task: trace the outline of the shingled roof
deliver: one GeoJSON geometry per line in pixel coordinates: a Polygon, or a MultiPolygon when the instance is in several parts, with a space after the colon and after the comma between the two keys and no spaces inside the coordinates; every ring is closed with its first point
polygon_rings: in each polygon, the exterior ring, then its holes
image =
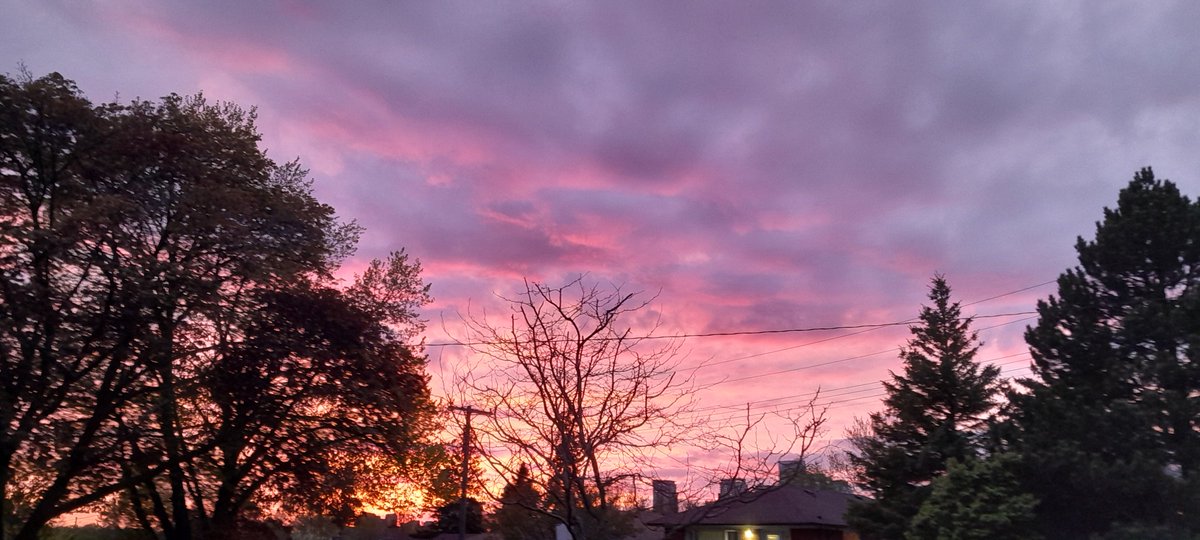
{"type": "Polygon", "coordinates": [[[697,525],[808,525],[846,528],[845,513],[851,502],[867,500],[863,497],[836,491],[822,490],[786,485],[752,491],[717,501],[679,513],[665,515],[649,524],[670,527],[697,525]]]}

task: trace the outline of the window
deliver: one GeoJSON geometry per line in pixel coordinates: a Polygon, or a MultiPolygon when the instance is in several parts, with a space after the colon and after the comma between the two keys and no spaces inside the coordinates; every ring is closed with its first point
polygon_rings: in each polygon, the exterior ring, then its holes
{"type": "Polygon", "coordinates": [[[741,540],[738,535],[738,531],[734,530],[725,530],[724,536],[725,540],[741,540]]]}

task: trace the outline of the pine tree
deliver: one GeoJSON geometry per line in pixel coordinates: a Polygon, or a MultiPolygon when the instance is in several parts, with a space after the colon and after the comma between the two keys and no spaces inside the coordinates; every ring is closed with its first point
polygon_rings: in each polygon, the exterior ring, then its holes
{"type": "Polygon", "coordinates": [[[1200,474],[1200,314],[1200,208],[1168,181],[1156,179],[1151,169],[1145,167],[1120,194],[1116,209],[1106,209],[1093,241],[1077,240],[1079,266],[1064,273],[1058,280],[1058,295],[1038,303],[1039,323],[1025,333],[1033,359],[1034,379],[1021,381],[1028,391],[1012,394],[1014,430],[1005,435],[1023,457],[1026,486],[1043,500],[1038,510],[1047,537],[1084,538],[1101,533],[1118,523],[1168,523],[1194,513],[1181,502],[1200,474]]]}
{"type": "Polygon", "coordinates": [[[994,366],[980,366],[974,359],[981,343],[970,327],[972,319],[962,317],[959,304],[950,302],[951,290],[944,277],[939,275],[933,278],[929,296],[934,305],[921,308],[918,325],[911,328],[913,337],[901,351],[904,367],[903,375],[892,374],[892,381],[884,383],[887,394],[884,411],[872,414],[864,430],[851,436],[856,451],[850,457],[859,474],[858,483],[875,497],[873,501],[853,507],[848,516],[852,526],[868,538],[894,539],[903,537],[911,520],[930,491],[929,482],[945,472],[949,459],[964,461],[980,454],[986,419],[996,407],[996,397],[1000,389],[999,369],[994,366]]]}
{"type": "Polygon", "coordinates": [[[963,463],[951,461],[946,473],[932,482],[930,495],[914,518],[905,538],[909,540],[1033,540],[1040,537],[1034,529],[1034,508],[1038,499],[1023,491],[1016,477],[1011,472],[1014,455],[999,454],[984,460],[973,460],[963,463]]]}
{"type": "Polygon", "coordinates": [[[543,498],[534,483],[529,468],[523,463],[518,469],[516,477],[506,485],[502,493],[500,502],[502,506],[495,513],[496,530],[504,540],[548,540],[554,538],[554,527],[549,517],[542,510],[543,498]]]}

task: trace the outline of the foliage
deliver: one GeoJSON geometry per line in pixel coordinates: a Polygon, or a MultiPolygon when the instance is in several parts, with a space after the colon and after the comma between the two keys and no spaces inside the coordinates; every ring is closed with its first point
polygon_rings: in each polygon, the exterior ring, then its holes
{"type": "Polygon", "coordinates": [[[494,532],[498,532],[504,540],[548,540],[554,538],[554,525],[545,512],[543,497],[532,479],[529,468],[523,464],[518,469],[516,476],[505,486],[499,501],[501,505],[494,515],[495,525],[494,532]]]}
{"type": "Polygon", "coordinates": [[[1144,540],[1148,539],[1163,540],[1200,540],[1200,534],[1170,525],[1124,524],[1118,524],[1106,533],[1092,537],[1092,540],[1144,540]]]}
{"type": "Polygon", "coordinates": [[[686,381],[674,374],[676,345],[672,343],[652,347],[648,340],[635,337],[649,332],[632,330],[630,320],[648,305],[634,293],[588,283],[581,277],[559,287],[527,281],[520,296],[509,300],[511,315],[501,323],[467,318],[471,342],[484,344],[474,350],[490,361],[489,371],[467,374],[461,384],[475,407],[496,413],[479,421],[480,454],[504,475],[512,475],[521,463],[531,468],[531,477],[547,499],[546,509],[556,522],[566,525],[574,539],[613,537],[618,532],[607,527],[618,522],[618,483],[640,472],[633,467],[641,449],[667,447],[684,434],[670,424],[685,396],[686,381]],[[487,447],[504,448],[502,453],[487,453],[487,447]]]}
{"type": "Polygon", "coordinates": [[[1033,495],[1023,492],[1016,476],[1010,470],[1015,460],[1013,456],[1001,454],[983,460],[970,460],[964,463],[950,460],[946,473],[932,481],[930,495],[923,503],[912,521],[905,538],[909,540],[1035,540],[1040,537],[1034,530],[1034,511],[1037,501],[1033,495]]]}
{"type": "Polygon", "coordinates": [[[331,521],[329,518],[321,516],[301,516],[294,521],[291,528],[291,535],[292,540],[328,540],[337,536],[340,531],[340,527],[331,521]]]}
{"type": "Polygon", "coordinates": [[[1172,182],[1156,179],[1149,168],[1141,170],[1120,194],[1116,209],[1106,209],[1093,241],[1077,240],[1079,265],[1058,277],[1058,295],[1038,303],[1039,323],[1025,332],[1033,360],[1034,377],[1021,381],[1026,391],[1012,393],[1012,421],[1002,434],[1009,445],[1022,456],[1024,484],[1042,500],[1039,511],[1043,533],[1050,538],[1082,538],[1102,533],[1115,523],[1155,525],[1181,521],[1194,509],[1184,496],[1200,477],[1200,401],[1196,396],[1200,389],[1200,283],[1200,207],[1181,194],[1172,182]]]}
{"type": "MultiPolygon", "coordinates": [[[[437,518],[436,530],[445,533],[458,533],[462,524],[463,500],[449,502],[438,507],[436,514],[437,518]]],[[[466,498],[466,518],[465,525],[467,534],[475,534],[484,532],[483,519],[483,508],[480,502],[471,498],[466,498]]]]}
{"type": "MultiPolygon", "coordinates": [[[[386,519],[369,513],[358,515],[351,527],[345,528],[337,536],[344,540],[378,540],[385,537],[389,524],[386,519]]],[[[325,538],[332,538],[333,536],[325,538]]]]}
{"type": "Polygon", "coordinates": [[[804,460],[800,460],[786,470],[781,466],[779,484],[797,486],[811,489],[835,491],[846,493],[852,493],[852,488],[848,482],[834,478],[831,471],[818,466],[806,463],[804,460]]]}
{"type": "Polygon", "coordinates": [[[921,308],[919,324],[911,328],[913,337],[901,351],[905,369],[902,375],[892,374],[892,381],[883,383],[887,393],[884,412],[871,414],[869,423],[849,437],[854,447],[849,459],[858,473],[858,485],[874,495],[874,500],[852,507],[847,520],[866,538],[901,538],[930,490],[929,483],[945,471],[949,459],[966,460],[981,453],[987,418],[996,408],[996,396],[1000,389],[999,369],[994,366],[982,367],[973,360],[979,346],[976,334],[970,330],[971,318],[962,318],[959,304],[950,302],[950,288],[943,276],[934,276],[928,297],[934,305],[921,308]]]}
{"type": "Polygon", "coordinates": [[[71,527],[54,526],[43,529],[40,540],[146,540],[145,532],[137,529],[125,529],[96,526],[77,526],[71,527]]]}
{"type": "Polygon", "coordinates": [[[407,343],[421,328],[414,309],[429,300],[417,263],[401,252],[374,264],[346,291],[335,288],[331,273],[351,250],[359,231],[313,197],[306,172],[295,163],[275,163],[259,150],[254,112],[197,97],[168,96],[157,101],[92,105],[71,82],[56,74],[36,79],[25,73],[18,78],[0,77],[0,500],[5,501],[0,537],[32,540],[53,517],[124,497],[131,520],[170,539],[210,538],[241,528],[258,500],[332,484],[342,466],[335,458],[369,449],[404,456],[419,446],[431,414],[423,357],[407,343]]]}

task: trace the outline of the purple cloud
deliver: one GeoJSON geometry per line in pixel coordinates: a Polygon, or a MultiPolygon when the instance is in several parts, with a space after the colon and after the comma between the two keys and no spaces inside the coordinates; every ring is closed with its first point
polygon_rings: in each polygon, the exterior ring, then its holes
{"type": "MultiPolygon", "coordinates": [[[[1148,165],[1200,196],[1200,123],[1200,35],[1193,30],[1200,6],[1190,2],[1114,5],[920,2],[899,4],[674,2],[582,4],[552,2],[154,3],[130,0],[101,4],[3,2],[0,48],[11,72],[23,60],[33,72],[62,71],[95,100],[194,92],[258,107],[266,145],[277,160],[298,156],[312,169],[318,195],[367,228],[356,263],[404,246],[424,263],[436,297],[428,318],[451,317],[468,304],[492,306],[525,276],[553,281],[582,272],[657,294],[664,331],[688,333],[899,321],[915,316],[931,273],[945,272],[963,301],[981,299],[1047,281],[1073,263],[1074,237],[1086,235],[1137,167],[1148,165]]],[[[688,363],[763,354],[727,366],[750,375],[875,352],[904,343],[904,331],[879,332],[778,352],[809,336],[692,340],[688,363]]],[[[887,354],[712,389],[705,402],[726,403],[884,378],[899,362],[887,354]]],[[[1020,349],[1020,324],[987,330],[987,354],[999,357],[1020,349]]],[[[1029,310],[1048,287],[972,306],[981,313],[1029,310]]],[[[841,405],[835,428],[878,404],[869,399],[841,405]]],[[[445,339],[438,324],[430,324],[430,342],[445,339]]]]}

